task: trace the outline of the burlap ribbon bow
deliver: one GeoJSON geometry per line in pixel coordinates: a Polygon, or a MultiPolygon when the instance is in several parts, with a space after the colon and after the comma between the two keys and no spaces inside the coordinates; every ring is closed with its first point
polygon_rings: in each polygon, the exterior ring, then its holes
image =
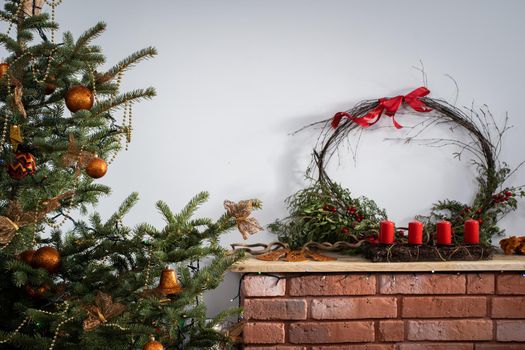
{"type": "Polygon", "coordinates": [[[0,216],[0,244],[9,244],[18,230],[22,227],[33,224],[41,220],[49,213],[57,209],[61,206],[60,201],[61,200],[68,198],[74,195],[74,191],[70,191],[63,194],[45,200],[41,202],[37,209],[28,211],[23,211],[19,203],[15,201],[10,201],[5,216],[0,216]]]}
{"type": "Polygon", "coordinates": [[[103,324],[107,323],[108,319],[115,317],[121,314],[125,309],[125,305],[118,303],[113,303],[113,298],[109,295],[105,293],[99,291],[96,296],[94,304],[88,305],[84,308],[88,314],[87,318],[83,322],[83,328],[86,332],[94,329],[103,324]]]}
{"type": "Polygon", "coordinates": [[[227,200],[223,203],[228,215],[235,217],[238,230],[239,230],[244,240],[248,239],[249,235],[251,235],[263,230],[263,229],[255,218],[250,217],[253,209],[253,204],[252,200],[244,200],[237,203],[231,201],[227,200]]]}

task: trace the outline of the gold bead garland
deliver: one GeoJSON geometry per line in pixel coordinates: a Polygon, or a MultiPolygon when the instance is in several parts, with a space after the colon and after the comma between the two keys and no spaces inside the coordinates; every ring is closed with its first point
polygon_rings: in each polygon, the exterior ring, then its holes
{"type": "MultiPolygon", "coordinates": [[[[51,21],[55,23],[56,7],[61,4],[63,0],[55,0],[51,1],[45,0],[45,3],[49,5],[51,8],[51,21]]],[[[52,29],[51,32],[51,42],[54,43],[55,43],[55,29],[52,29]]]]}
{"type": "MultiPolygon", "coordinates": [[[[128,123],[126,132],[126,143],[125,150],[127,151],[131,142],[132,132],[133,127],[132,126],[132,103],[129,103],[128,106],[128,123]]],[[[125,123],[125,121],[122,122],[125,123]]]]}
{"type": "MultiPolygon", "coordinates": [[[[47,59],[48,59],[47,66],[42,80],[40,80],[36,77],[36,73],[35,68],[33,64],[31,66],[33,78],[34,81],[38,83],[44,83],[48,80],[51,64],[54,59],[54,57],[53,56],[58,49],[58,47],[55,47],[51,52],[47,59]]],[[[30,57],[30,59],[32,63],[36,60],[31,52],[27,51],[26,52],[30,57]]]]}
{"type": "Polygon", "coordinates": [[[126,130],[116,135],[118,144],[115,151],[111,157],[108,161],[108,164],[111,164],[115,159],[118,154],[122,148],[122,141],[123,137],[122,135],[125,131],[125,151],[129,150],[129,145],[131,141],[133,127],[132,126],[132,102],[126,102],[124,108],[123,116],[122,121],[122,126],[126,130]]]}
{"type": "Polygon", "coordinates": [[[121,83],[123,75],[123,71],[119,71],[117,77],[115,91],[113,95],[115,97],[117,94],[120,88],[121,83]]]}
{"type": "MultiPolygon", "coordinates": [[[[28,315],[11,334],[7,338],[0,340],[0,344],[4,344],[10,342],[15,335],[19,333],[22,328],[32,318],[28,315]]],[[[53,337],[49,350],[53,350],[54,347],[58,338],[59,331],[62,326],[66,323],[74,319],[74,317],[70,317],[63,320],[58,324],[53,337]]],[[[67,301],[63,304],[64,306],[64,310],[60,312],[51,312],[37,309],[36,311],[51,316],[60,315],[64,317],[70,307],[67,301]]]]}
{"type": "Polygon", "coordinates": [[[0,340],[0,344],[4,344],[9,342],[20,330],[30,319],[30,316],[27,316],[20,324],[6,339],[0,340]]]}
{"type": "MultiPolygon", "coordinates": [[[[52,339],[51,344],[48,350],[53,350],[56,344],[58,337],[60,329],[64,324],[74,319],[74,317],[72,316],[62,320],[57,326],[55,330],[54,335],[52,339]]],[[[54,313],[43,310],[36,310],[39,312],[50,315],[56,315],[60,314],[63,319],[69,308],[69,304],[66,300],[63,305],[64,305],[64,310],[61,312],[54,313]]]]}
{"type": "Polygon", "coordinates": [[[151,268],[151,248],[148,247],[147,250],[148,258],[147,267],[146,265],[145,280],[144,286],[146,289],[149,285],[150,276],[151,268]]]}
{"type": "Polygon", "coordinates": [[[0,15],[1,18],[8,22],[10,22],[6,35],[9,35],[14,23],[18,21],[18,18],[23,9],[23,1],[20,1],[16,12],[14,17],[10,18],[8,18],[2,15],[0,15]]]}
{"type": "Polygon", "coordinates": [[[74,317],[72,316],[70,317],[65,319],[58,324],[53,337],[49,350],[53,350],[57,340],[60,328],[66,323],[74,319],[74,317]]]}
{"type": "Polygon", "coordinates": [[[118,328],[119,330],[123,331],[127,331],[130,329],[119,325],[115,323],[104,323],[100,326],[111,327],[118,328]]]}
{"type": "Polygon", "coordinates": [[[12,67],[19,61],[24,57],[29,56],[29,58],[31,65],[33,80],[38,83],[45,83],[48,79],[52,61],[55,60],[53,56],[58,49],[56,46],[51,52],[47,58],[48,61],[43,78],[41,80],[37,78],[36,73],[37,73],[33,64],[36,60],[33,54],[29,51],[24,52],[14,60],[10,63],[8,71],[6,75],[7,83],[7,94],[10,95],[12,94],[11,87],[11,81],[9,71],[10,73],[12,67]]]}
{"type": "Polygon", "coordinates": [[[1,137],[0,142],[0,148],[4,144],[6,139],[8,126],[9,116],[8,118],[7,112],[4,116],[4,121],[2,129],[1,137]]]}

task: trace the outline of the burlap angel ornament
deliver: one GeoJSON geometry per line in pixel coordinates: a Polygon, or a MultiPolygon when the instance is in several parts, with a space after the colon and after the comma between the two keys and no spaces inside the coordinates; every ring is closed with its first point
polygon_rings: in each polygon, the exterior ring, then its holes
{"type": "Polygon", "coordinates": [[[240,232],[244,240],[248,239],[249,235],[251,235],[263,230],[263,229],[255,218],[250,217],[253,209],[253,200],[244,200],[237,203],[227,200],[223,203],[228,215],[235,217],[238,229],[240,232]]]}

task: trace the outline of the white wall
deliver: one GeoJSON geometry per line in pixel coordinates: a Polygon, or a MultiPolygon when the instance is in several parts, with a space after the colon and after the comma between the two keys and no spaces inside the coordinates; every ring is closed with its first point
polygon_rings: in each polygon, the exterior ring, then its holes
{"type": "MultiPolygon", "coordinates": [[[[129,225],[145,221],[162,225],[153,203],[161,198],[177,209],[198,191],[209,190],[212,200],[200,212],[216,218],[222,211],[222,201],[257,197],[264,201],[264,210],[256,215],[264,225],[287,214],[282,200],[304,185],[302,176],[317,134],[314,130],[292,137],[289,133],[310,122],[329,117],[361,100],[406,92],[422,84],[421,74],[412,67],[424,63],[431,95],[453,101],[456,89],[446,74],[453,76],[461,87],[458,105],[487,104],[500,121],[508,111],[515,126],[507,135],[501,158],[514,166],[524,159],[523,90],[525,53],[523,46],[525,1],[499,1],[459,0],[346,1],[266,0],[251,1],[229,0],[76,1],[68,0],[57,9],[57,18],[64,28],[72,30],[76,36],[99,19],[110,24],[107,33],[98,41],[112,64],[133,50],[149,45],[157,46],[159,58],[140,66],[125,77],[123,87],[128,89],[152,85],[158,89],[158,97],[135,108],[135,135],[129,151],[118,158],[102,181],[113,188],[113,195],[98,207],[108,216],[131,191],[139,191],[142,199],[126,220],[129,225]]],[[[401,131],[388,127],[364,133],[356,165],[343,153],[342,166],[332,172],[356,194],[369,196],[385,207],[394,221],[405,223],[417,213],[425,213],[433,201],[446,198],[469,201],[475,191],[474,170],[467,163],[452,159],[452,149],[437,149],[382,141],[386,137],[401,137],[408,129],[401,131]]],[[[211,312],[232,304],[228,301],[237,291],[237,276],[228,276],[223,286],[210,299],[211,312]]],[[[525,217],[523,207],[501,223],[511,234],[522,234],[525,217]]],[[[248,242],[272,241],[274,237],[270,233],[260,233],[248,242]]],[[[223,239],[225,245],[243,240],[236,231],[223,239]]],[[[510,184],[524,184],[525,177],[523,170],[512,177],[510,184]]],[[[410,114],[398,118],[402,124],[410,124],[417,116],[410,114]]],[[[444,128],[435,132],[445,136],[449,131],[444,128]]],[[[386,117],[380,126],[391,126],[386,117]]]]}

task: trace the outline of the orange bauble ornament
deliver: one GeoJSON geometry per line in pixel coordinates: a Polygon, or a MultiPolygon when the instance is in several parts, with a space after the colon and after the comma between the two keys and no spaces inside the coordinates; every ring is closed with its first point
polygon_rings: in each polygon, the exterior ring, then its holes
{"type": "Polygon", "coordinates": [[[35,298],[42,298],[46,292],[50,289],[49,285],[45,284],[42,285],[38,287],[35,287],[28,284],[25,287],[26,292],[30,297],[35,298]]]}
{"type": "Polygon", "coordinates": [[[163,344],[155,340],[156,339],[152,337],[151,340],[144,345],[143,350],[164,350],[163,344]]]}
{"type": "Polygon", "coordinates": [[[67,92],[65,96],[65,102],[67,107],[70,111],[74,113],[82,109],[87,110],[91,109],[94,103],[94,97],[93,93],[89,88],[79,85],[75,85],[70,88],[67,92]]]}
{"type": "Polygon", "coordinates": [[[98,157],[95,157],[90,161],[86,167],[86,173],[91,177],[96,179],[102,177],[106,174],[108,166],[106,162],[102,159],[98,157]]]}
{"type": "Polygon", "coordinates": [[[40,248],[35,252],[33,256],[31,265],[35,268],[42,268],[46,269],[49,273],[53,273],[57,271],[60,267],[61,263],[61,257],[59,251],[52,247],[46,246],[40,248]]]}
{"type": "Polygon", "coordinates": [[[31,265],[35,252],[35,250],[26,250],[19,254],[19,258],[22,262],[23,261],[29,265],[31,265]]]}
{"type": "Polygon", "coordinates": [[[46,81],[44,87],[44,91],[45,95],[50,95],[54,93],[57,87],[57,84],[56,79],[54,76],[50,76],[46,81]]]}
{"type": "Polygon", "coordinates": [[[8,72],[9,68],[9,64],[5,63],[0,63],[0,78],[3,78],[6,73],[8,72]]]}

